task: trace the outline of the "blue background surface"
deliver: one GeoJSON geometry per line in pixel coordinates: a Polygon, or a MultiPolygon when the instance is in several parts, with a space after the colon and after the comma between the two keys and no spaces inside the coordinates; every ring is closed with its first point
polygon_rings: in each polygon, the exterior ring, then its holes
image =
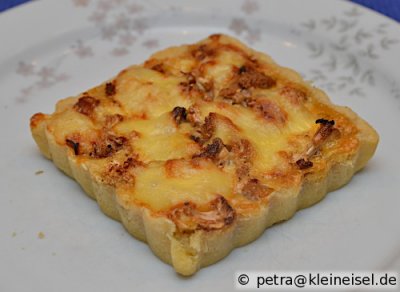
{"type": "Polygon", "coordinates": [[[0,12],[8,9],[21,4],[27,2],[31,1],[29,0],[0,0],[0,12]]]}
{"type": "MultiPolygon", "coordinates": [[[[394,19],[400,23],[400,0],[352,0],[350,1],[355,2],[370,8],[390,17],[394,19]]],[[[16,6],[23,3],[27,2],[32,0],[0,0],[0,12],[16,6]]]]}

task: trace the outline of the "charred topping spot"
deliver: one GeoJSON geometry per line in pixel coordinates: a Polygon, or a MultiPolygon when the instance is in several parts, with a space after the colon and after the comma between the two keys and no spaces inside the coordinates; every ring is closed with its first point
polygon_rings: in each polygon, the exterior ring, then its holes
{"type": "Polygon", "coordinates": [[[241,162],[243,163],[239,163],[236,167],[236,175],[239,181],[240,182],[244,182],[249,175],[250,169],[250,164],[247,162],[241,162]]]}
{"type": "Polygon", "coordinates": [[[97,141],[92,144],[93,147],[93,151],[89,153],[89,157],[90,156],[94,158],[103,158],[108,157],[122,149],[127,142],[127,138],[126,138],[122,136],[118,137],[110,134],[105,137],[105,139],[100,139],[99,138],[100,142],[97,141]]]}
{"type": "Polygon", "coordinates": [[[176,225],[178,230],[183,233],[189,233],[198,230],[202,230],[209,231],[221,229],[232,224],[236,217],[236,211],[230,206],[228,202],[224,197],[219,195],[216,199],[212,200],[209,204],[210,210],[206,211],[199,211],[195,203],[190,202],[186,202],[175,207],[171,210],[168,216],[176,225]]]}
{"type": "Polygon", "coordinates": [[[187,115],[187,110],[183,107],[176,106],[172,111],[172,114],[173,118],[178,125],[181,123],[186,121],[187,115]]]}
{"type": "Polygon", "coordinates": [[[251,163],[251,159],[254,151],[252,146],[250,142],[248,140],[242,139],[241,140],[232,144],[231,152],[235,155],[236,162],[235,162],[237,167],[236,170],[236,174],[240,182],[241,181],[245,181],[248,177],[250,169],[251,163]]]}
{"type": "Polygon", "coordinates": [[[215,130],[216,113],[212,113],[212,111],[205,119],[205,121],[201,128],[201,133],[203,137],[205,140],[209,140],[212,136],[215,130]]]}
{"type": "Polygon", "coordinates": [[[112,96],[116,94],[116,87],[114,83],[112,82],[107,82],[105,88],[105,92],[107,96],[112,96]]]}
{"type": "Polygon", "coordinates": [[[197,143],[200,143],[201,142],[201,138],[197,136],[193,135],[190,135],[190,139],[197,143]]]}
{"type": "Polygon", "coordinates": [[[266,75],[250,66],[242,66],[241,68],[240,66],[238,73],[239,73],[238,84],[242,89],[248,89],[252,87],[266,89],[270,88],[276,85],[276,81],[271,77],[266,75]]]}
{"type": "Polygon", "coordinates": [[[196,84],[196,78],[193,74],[189,72],[190,73],[181,72],[186,76],[187,80],[187,84],[192,85],[196,84]]]}
{"type": "Polygon", "coordinates": [[[128,157],[130,158],[126,158],[128,159],[124,161],[123,165],[123,169],[127,169],[134,166],[141,165],[142,165],[142,163],[136,159],[132,157],[128,157]]]}
{"type": "Polygon", "coordinates": [[[231,207],[226,199],[222,196],[218,196],[215,200],[211,202],[211,205],[217,210],[219,215],[221,216],[222,214],[223,220],[225,225],[229,225],[232,224],[235,218],[235,210],[231,207]]]}
{"type": "Polygon", "coordinates": [[[168,215],[169,218],[174,221],[179,230],[183,231],[187,231],[191,229],[196,229],[197,227],[195,222],[192,221],[194,221],[193,214],[196,208],[196,206],[194,203],[186,201],[182,205],[178,206],[175,207],[168,215]]]}
{"type": "Polygon", "coordinates": [[[160,62],[159,64],[155,64],[155,65],[151,67],[151,69],[160,73],[165,74],[165,70],[163,65],[160,62]]]}
{"type": "Polygon", "coordinates": [[[93,97],[89,96],[84,96],[80,98],[79,99],[74,105],[73,108],[78,112],[87,116],[91,116],[92,115],[94,110],[100,103],[101,102],[97,99],[93,97]]]}
{"type": "Polygon", "coordinates": [[[79,151],[79,142],[76,142],[70,139],[66,139],[65,141],[67,145],[68,146],[73,149],[75,155],[79,155],[80,154],[79,151]]]}
{"type": "Polygon", "coordinates": [[[304,160],[306,159],[302,158],[298,160],[297,159],[296,163],[300,170],[301,168],[301,170],[311,168],[313,166],[313,162],[309,160],[304,160]]]}
{"type": "Polygon", "coordinates": [[[247,72],[247,67],[245,66],[241,66],[239,69],[239,73],[240,75],[246,72],[247,72]]]}
{"type": "MultiPolygon", "coordinates": [[[[200,124],[200,115],[197,111],[195,107],[189,109],[188,120],[191,122],[192,126],[196,128],[196,133],[190,138],[198,143],[198,144],[203,145],[209,141],[212,137],[215,131],[218,119],[224,118],[226,122],[230,122],[233,127],[235,127],[231,120],[223,116],[218,117],[218,113],[210,112],[204,120],[204,123],[200,124]],[[195,110],[194,111],[193,116],[191,113],[191,109],[195,110]]],[[[229,146],[222,143],[224,147],[229,150],[229,146]]]]}
{"type": "Polygon", "coordinates": [[[264,198],[266,198],[272,191],[272,189],[262,184],[261,184],[259,180],[255,178],[253,178],[248,181],[244,186],[241,193],[247,198],[254,201],[264,198]]]}
{"type": "Polygon", "coordinates": [[[234,85],[235,86],[230,86],[226,88],[221,89],[219,93],[219,97],[220,96],[227,99],[233,99],[236,93],[240,92],[240,88],[239,87],[234,85]]]}
{"type": "Polygon", "coordinates": [[[215,159],[219,154],[221,152],[225,145],[224,144],[220,138],[217,138],[213,139],[212,143],[207,145],[200,154],[197,154],[192,157],[194,158],[200,157],[204,158],[215,159]]]}
{"type": "Polygon", "coordinates": [[[118,114],[113,114],[115,115],[107,115],[105,119],[105,128],[111,128],[118,123],[124,120],[124,117],[122,115],[118,114]]]}
{"type": "Polygon", "coordinates": [[[315,121],[317,122],[315,123],[320,124],[320,127],[316,133],[313,138],[313,141],[314,145],[319,145],[329,137],[333,131],[334,128],[332,127],[335,125],[335,121],[333,120],[319,119],[315,121]]]}
{"type": "Polygon", "coordinates": [[[213,91],[214,85],[212,81],[213,80],[207,80],[206,78],[200,77],[196,78],[196,76],[192,73],[188,73],[182,72],[182,73],[186,78],[188,80],[179,84],[182,88],[185,94],[189,94],[193,95],[194,94],[203,98],[203,100],[210,101],[214,98],[214,94],[213,91]]]}
{"type": "Polygon", "coordinates": [[[334,131],[338,132],[338,129],[334,128],[335,122],[334,120],[318,119],[317,121],[316,119],[316,124],[320,124],[320,126],[316,133],[314,135],[312,139],[312,144],[306,152],[305,157],[309,159],[312,156],[320,149],[323,144],[334,131]]]}
{"type": "Polygon", "coordinates": [[[251,92],[247,89],[242,89],[235,83],[226,88],[222,89],[219,93],[219,96],[232,102],[232,104],[242,104],[243,106],[247,106],[249,101],[251,100],[251,92]]]}
{"type": "Polygon", "coordinates": [[[166,72],[166,66],[159,60],[154,58],[150,58],[144,62],[144,67],[149,69],[152,70],[156,71],[162,74],[165,74],[166,72]]]}
{"type": "Polygon", "coordinates": [[[225,99],[231,100],[233,104],[241,104],[246,107],[251,100],[251,88],[258,88],[267,89],[272,87],[276,85],[276,81],[274,79],[255,69],[253,65],[244,65],[238,68],[236,66],[234,69],[235,75],[232,80],[229,86],[220,90],[219,96],[225,99]]]}
{"type": "Polygon", "coordinates": [[[214,85],[212,81],[213,80],[207,80],[204,78],[199,77],[196,83],[197,86],[200,91],[204,93],[204,95],[202,96],[204,100],[208,101],[212,101],[214,98],[214,91],[213,93],[214,85]]]}
{"type": "Polygon", "coordinates": [[[208,57],[211,57],[215,55],[216,51],[205,44],[203,44],[197,47],[192,51],[192,55],[197,61],[201,61],[208,57]]]}
{"type": "Polygon", "coordinates": [[[113,185],[117,183],[130,184],[134,184],[134,175],[131,170],[135,168],[143,165],[143,163],[134,157],[128,157],[122,164],[118,162],[111,163],[108,168],[105,174],[104,182],[113,185]]]}
{"type": "Polygon", "coordinates": [[[180,82],[179,86],[180,85],[181,86],[185,94],[191,94],[195,93],[199,94],[200,93],[196,85],[196,79],[194,75],[190,73],[186,73],[182,72],[188,81],[180,82]]]}
{"type": "Polygon", "coordinates": [[[260,100],[252,101],[248,103],[248,106],[255,109],[257,112],[261,113],[261,114],[265,120],[277,123],[279,125],[284,125],[287,119],[287,114],[278,104],[271,100],[265,99],[260,100]]]}
{"type": "Polygon", "coordinates": [[[333,126],[335,125],[335,121],[333,120],[329,120],[321,118],[319,119],[317,119],[315,123],[317,124],[328,125],[333,126]]]}
{"type": "Polygon", "coordinates": [[[224,144],[224,146],[230,153],[232,150],[232,146],[230,145],[224,144]]]}
{"type": "Polygon", "coordinates": [[[253,150],[252,146],[250,142],[251,141],[249,141],[245,139],[241,139],[239,142],[233,143],[232,147],[232,151],[240,157],[238,158],[241,158],[247,161],[251,161],[250,160],[253,150]]]}

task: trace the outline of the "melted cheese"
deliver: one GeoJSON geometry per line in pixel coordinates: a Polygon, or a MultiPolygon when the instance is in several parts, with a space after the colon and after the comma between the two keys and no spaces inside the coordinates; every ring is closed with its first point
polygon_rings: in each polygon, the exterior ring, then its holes
{"type": "Polygon", "coordinates": [[[118,93],[116,99],[125,109],[129,113],[133,113],[137,115],[144,115],[150,118],[158,117],[168,111],[170,111],[178,104],[184,107],[190,106],[190,100],[183,96],[179,84],[185,80],[181,77],[168,77],[163,75],[156,71],[140,67],[134,66],[127,70],[120,73],[117,84],[117,89],[118,93]]]}
{"type": "MultiPolygon", "coordinates": [[[[309,133],[315,129],[314,121],[316,117],[311,113],[294,110],[289,113],[289,119],[286,125],[282,128],[277,126],[273,123],[264,120],[251,110],[238,105],[239,106],[222,107],[215,103],[208,103],[201,106],[202,114],[205,118],[210,112],[215,112],[230,119],[236,126],[239,130],[238,135],[250,141],[256,152],[256,157],[254,160],[254,165],[255,171],[260,173],[269,171],[284,163],[282,157],[278,155],[279,151],[291,149],[289,138],[296,135],[309,133]]],[[[223,137],[227,137],[234,131],[223,129],[220,127],[216,134],[223,137]]],[[[307,145],[302,145],[301,149],[295,149],[300,152],[304,150],[307,145]]]]}
{"type": "Polygon", "coordinates": [[[133,139],[132,143],[135,153],[138,153],[140,160],[147,163],[153,161],[166,161],[172,159],[185,158],[190,157],[199,150],[199,146],[193,141],[189,139],[187,127],[179,130],[172,119],[170,113],[166,113],[156,118],[148,120],[138,119],[132,119],[121,123],[116,126],[115,129],[117,133],[126,136],[132,135],[133,131],[138,136],[133,139]]]}
{"type": "Polygon", "coordinates": [[[156,164],[150,166],[137,174],[136,179],[135,192],[133,198],[150,206],[154,210],[164,210],[179,203],[187,201],[191,201],[200,205],[213,199],[218,195],[222,195],[227,198],[233,196],[233,184],[234,180],[232,176],[219,169],[212,163],[207,163],[196,167],[184,162],[177,165],[179,173],[174,176],[169,175],[164,165],[156,164]]]}
{"type": "MultiPolygon", "coordinates": [[[[87,165],[98,175],[107,175],[106,171],[109,163],[122,163],[131,155],[145,164],[135,173],[136,177],[130,191],[124,195],[157,211],[164,210],[184,201],[191,201],[200,205],[210,201],[218,195],[222,195],[227,198],[239,198],[240,194],[236,193],[238,181],[232,163],[225,167],[220,167],[210,160],[204,159],[197,164],[193,162],[193,156],[204,150],[189,137],[199,135],[199,128],[187,122],[180,123],[173,120],[171,112],[175,107],[183,107],[187,109],[195,105],[200,114],[200,124],[211,113],[217,113],[218,117],[213,138],[220,138],[226,145],[242,139],[248,140],[254,150],[250,172],[250,176],[258,178],[268,185],[269,173],[278,170],[284,171],[290,167],[291,161],[281,155],[282,151],[295,154],[302,153],[306,150],[312,136],[319,127],[315,123],[315,119],[341,115],[336,112],[313,106],[312,94],[304,104],[295,106],[278,92],[281,85],[298,82],[311,93],[313,89],[301,81],[295,73],[289,72],[286,77],[282,77],[284,70],[275,64],[267,57],[258,56],[257,62],[254,61],[254,53],[231,39],[223,37],[221,42],[232,46],[213,46],[208,55],[195,58],[191,52],[192,46],[175,47],[158,53],[144,64],[161,65],[163,70],[153,70],[145,66],[133,66],[123,71],[113,80],[116,92],[114,96],[108,96],[104,92],[104,84],[87,92],[101,101],[92,118],[74,111],[73,105],[77,98],[67,99],[59,104],[57,110],[48,123],[50,131],[54,133],[59,143],[63,144],[69,135],[79,133],[89,146],[98,131],[109,131],[112,135],[127,137],[130,148],[99,161],[86,156],[87,165]],[[269,99],[286,112],[284,124],[279,124],[264,117],[254,109],[238,104],[233,105],[218,97],[218,92],[227,86],[238,68],[250,62],[255,62],[257,68],[267,74],[271,74],[278,82],[274,88],[252,90],[252,97],[269,99]],[[213,81],[214,101],[204,101],[199,95],[191,94],[191,90],[199,90],[187,77],[188,72],[195,74],[202,74],[202,79],[213,81]],[[118,114],[124,118],[110,129],[104,129],[105,115],[118,114]]],[[[272,186],[279,187],[279,183],[270,181],[272,186]]],[[[211,44],[209,39],[200,44],[211,44]]],[[[345,151],[353,151],[356,146],[345,151]]],[[[293,185],[300,180],[292,180],[293,185]]]]}

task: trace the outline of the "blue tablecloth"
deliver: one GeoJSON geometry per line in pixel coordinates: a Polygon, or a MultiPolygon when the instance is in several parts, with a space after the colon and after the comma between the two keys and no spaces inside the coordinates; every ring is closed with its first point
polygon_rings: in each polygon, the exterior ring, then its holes
{"type": "MultiPolygon", "coordinates": [[[[394,19],[400,23],[400,0],[352,0],[350,1],[355,2],[370,8],[379,12],[389,17],[394,19]]],[[[8,9],[31,0],[0,0],[0,12],[8,9]]]]}
{"type": "Polygon", "coordinates": [[[16,6],[29,1],[31,0],[0,0],[0,12],[16,6]]]}
{"type": "Polygon", "coordinates": [[[389,17],[396,20],[398,22],[400,22],[400,0],[352,0],[352,2],[358,3],[364,6],[368,7],[389,17]]]}

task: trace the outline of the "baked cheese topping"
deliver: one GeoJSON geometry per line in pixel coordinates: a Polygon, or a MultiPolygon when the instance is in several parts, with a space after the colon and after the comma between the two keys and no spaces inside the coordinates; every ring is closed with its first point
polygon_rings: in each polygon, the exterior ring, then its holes
{"type": "Polygon", "coordinates": [[[198,229],[209,230],[219,229],[229,225],[239,216],[267,205],[269,196],[283,189],[300,189],[303,176],[322,176],[334,162],[344,155],[353,155],[358,148],[357,130],[345,116],[315,99],[318,92],[302,80],[298,74],[277,65],[269,57],[251,50],[232,38],[221,35],[214,35],[196,44],[170,48],[155,54],[141,66],[132,66],[124,70],[112,80],[79,95],[59,102],[55,113],[49,117],[39,113],[32,118],[31,126],[35,127],[39,120],[46,119],[47,131],[52,133],[59,144],[69,148],[70,154],[87,167],[97,180],[115,187],[120,198],[127,204],[137,204],[145,206],[159,216],[166,216],[176,223],[178,230],[186,232],[198,229]]]}

